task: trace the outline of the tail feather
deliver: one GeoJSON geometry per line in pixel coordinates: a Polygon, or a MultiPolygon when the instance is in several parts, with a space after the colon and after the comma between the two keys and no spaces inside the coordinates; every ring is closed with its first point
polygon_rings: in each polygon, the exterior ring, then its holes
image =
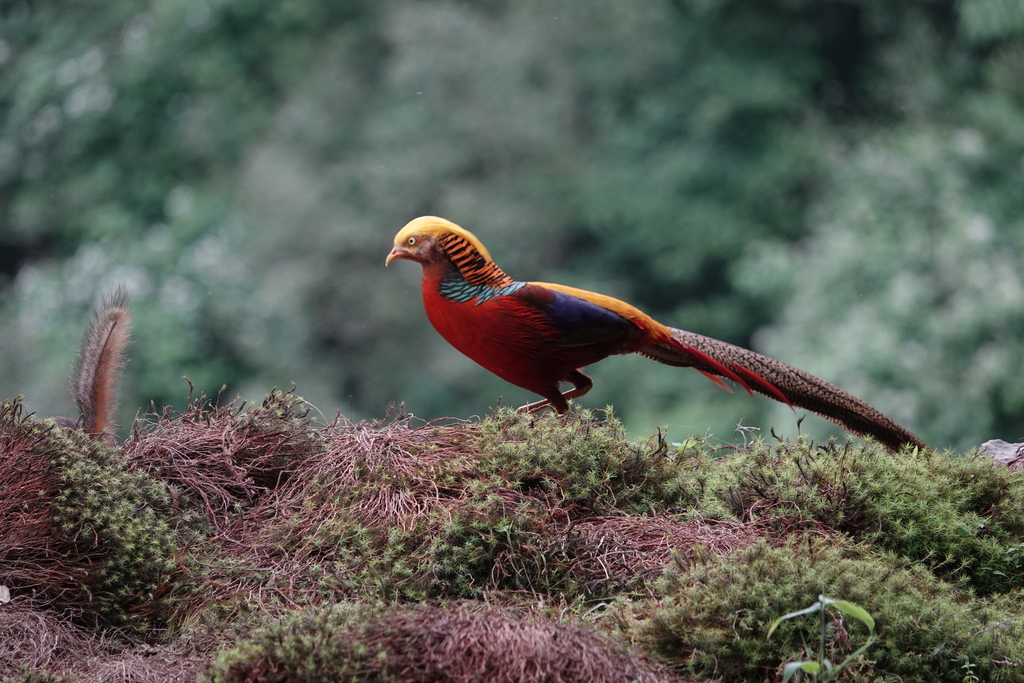
{"type": "Polygon", "coordinates": [[[665,364],[681,367],[692,367],[709,376],[718,375],[731,379],[740,374],[748,381],[739,383],[744,387],[793,406],[810,410],[859,435],[872,437],[894,452],[906,444],[926,449],[925,444],[913,434],[881,412],[849,393],[807,372],[753,351],[688,331],[670,328],[673,340],[649,347],[641,352],[644,356],[665,364]]]}
{"type": "MultiPolygon", "coordinates": [[[[722,382],[711,374],[719,375],[737,383],[749,393],[753,391],[740,375],[702,350],[678,338],[673,333],[673,338],[654,347],[661,348],[666,346],[689,360],[688,366],[695,367],[717,384],[729,391],[731,390],[722,382]]],[[[673,328],[667,328],[675,333],[673,328]]]]}
{"type": "Polygon", "coordinates": [[[735,365],[730,366],[738,373],[745,377],[753,383],[761,387],[758,391],[788,405],[792,405],[788,397],[773,384],[753,371],[741,366],[735,365]]]}
{"type": "MultiPolygon", "coordinates": [[[[684,365],[695,368],[720,387],[731,393],[731,389],[715,375],[720,375],[740,384],[749,394],[757,391],[789,405],[790,401],[783,393],[770,382],[756,372],[743,365],[738,364],[731,358],[724,356],[716,357],[708,352],[717,350],[712,345],[704,344],[705,349],[694,345],[691,341],[701,341],[685,339],[675,334],[681,330],[667,328],[674,334],[672,339],[653,348],[660,349],[667,347],[680,354],[686,361],[684,365]]],[[[642,354],[660,362],[667,362],[645,351],[642,354]]],[[[705,337],[705,339],[715,342],[718,340],[705,337]]],[[[675,362],[667,364],[683,365],[675,362]]]]}
{"type": "Polygon", "coordinates": [[[125,290],[119,289],[103,299],[97,310],[80,347],[72,379],[72,393],[83,417],[83,427],[86,432],[98,436],[113,425],[118,398],[117,386],[124,363],[124,354],[130,339],[129,331],[131,319],[125,290]]]}
{"type": "Polygon", "coordinates": [[[732,394],[732,389],[724,382],[717,376],[706,371],[702,370],[697,370],[706,376],[710,380],[724,390],[732,394]]]}

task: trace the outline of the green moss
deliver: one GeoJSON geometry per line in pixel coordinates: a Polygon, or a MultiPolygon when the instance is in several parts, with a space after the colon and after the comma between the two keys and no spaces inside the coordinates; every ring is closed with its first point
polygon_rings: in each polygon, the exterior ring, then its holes
{"type": "MultiPolygon", "coordinates": [[[[569,601],[594,597],[573,578],[574,556],[585,551],[582,540],[566,530],[571,519],[592,514],[621,515],[659,511],[683,497],[681,464],[660,439],[644,446],[629,442],[618,420],[610,413],[599,420],[592,411],[576,410],[565,416],[523,414],[501,408],[471,432],[480,454],[451,461],[445,471],[431,472],[440,487],[458,491],[458,499],[419,520],[416,529],[374,534],[365,571],[373,584],[384,589],[376,595],[388,599],[479,599],[486,590],[510,590],[550,596],[569,601]]],[[[372,480],[387,478],[389,485],[404,485],[400,480],[378,472],[372,480]]]]}
{"type": "Polygon", "coordinates": [[[35,426],[41,437],[35,448],[49,455],[51,465],[57,473],[60,488],[55,492],[41,492],[45,496],[52,495],[51,506],[53,519],[63,536],[88,545],[103,547],[105,561],[91,573],[84,588],[90,593],[99,611],[112,621],[123,621],[134,607],[153,600],[158,586],[170,582],[177,552],[175,534],[169,517],[170,503],[168,487],[140,470],[133,470],[119,453],[81,431],[70,433],[44,420],[35,426]]]}
{"type": "Polygon", "coordinates": [[[780,516],[788,526],[794,519],[818,522],[931,567],[936,574],[954,580],[965,580],[981,594],[997,593],[1024,586],[1024,560],[1021,543],[1024,538],[1024,476],[981,456],[952,457],[948,454],[929,452],[889,453],[874,443],[831,443],[821,446],[804,441],[772,447],[758,442],[749,452],[729,458],[705,477],[705,484],[736,518],[780,516]]]}
{"type": "Polygon", "coordinates": [[[545,535],[543,528],[549,512],[532,499],[509,501],[493,491],[473,498],[460,508],[427,547],[427,570],[430,581],[429,594],[433,597],[480,598],[486,588],[515,590],[550,595],[561,581],[565,572],[554,558],[547,557],[550,531],[545,535]]]}
{"type": "MultiPolygon", "coordinates": [[[[521,415],[504,409],[467,431],[467,445],[478,444],[479,453],[469,450],[445,459],[441,468],[433,460],[422,467],[408,459],[393,468],[356,463],[357,481],[331,501],[339,513],[317,524],[311,536],[301,539],[308,550],[341,567],[345,594],[402,602],[430,599],[480,598],[486,590],[522,591],[572,600],[591,596],[572,578],[573,556],[586,550],[578,535],[566,532],[570,520],[594,512],[609,514],[658,510],[682,496],[680,465],[660,441],[648,447],[629,443],[614,415],[598,421],[590,411],[577,411],[566,417],[521,415]],[[407,525],[383,527],[359,517],[366,500],[380,500],[382,492],[430,511],[406,519],[407,525]]],[[[302,514],[293,520],[294,529],[303,529],[302,514]]]]}
{"type": "MultiPolygon", "coordinates": [[[[776,547],[764,541],[722,556],[702,551],[688,561],[681,559],[658,586],[665,598],[646,627],[654,648],[692,675],[751,681],[773,678],[782,662],[809,657],[808,647],[817,641],[818,622],[814,619],[784,621],[770,641],[765,636],[773,619],[812,604],[819,594],[856,603],[874,616],[878,640],[847,673],[851,681],[898,680],[909,683],[961,682],[964,663],[973,664],[975,673],[988,681],[1024,681],[1024,631],[1018,617],[1020,606],[1006,598],[995,601],[979,599],[936,577],[924,567],[906,565],[893,555],[872,553],[866,546],[805,536],[791,537],[776,547]]],[[[832,628],[828,640],[837,653],[850,653],[866,640],[867,633],[858,622],[847,620],[843,629],[832,628]]]]}
{"type": "Polygon", "coordinates": [[[383,651],[369,649],[363,642],[370,624],[380,618],[380,609],[358,605],[338,605],[328,610],[300,611],[265,626],[248,639],[218,654],[201,679],[209,683],[241,683],[245,681],[258,681],[262,683],[289,683],[293,681],[316,681],[320,683],[337,683],[361,680],[394,680],[378,674],[367,679],[367,663],[372,662],[379,670],[383,651]]]}
{"type": "Polygon", "coordinates": [[[340,577],[340,589],[346,594],[394,602],[417,602],[431,599],[480,598],[487,589],[529,590],[540,593],[551,592],[550,582],[558,582],[558,564],[545,562],[543,546],[547,541],[541,530],[547,513],[536,501],[526,500],[512,504],[485,487],[454,510],[438,510],[421,518],[414,529],[368,527],[345,512],[336,516],[316,534],[312,546],[337,570],[333,573],[340,577]]]}
{"type": "Polygon", "coordinates": [[[645,514],[677,503],[688,495],[684,490],[685,479],[681,475],[681,463],[660,437],[641,445],[629,441],[619,421],[609,408],[600,419],[597,412],[575,408],[562,417],[547,411],[540,414],[521,414],[509,408],[502,408],[480,423],[478,443],[482,454],[478,467],[478,473],[496,477],[509,486],[524,492],[533,490],[556,497],[568,504],[581,506],[594,514],[645,514]]]}
{"type": "Polygon", "coordinates": [[[484,605],[424,606],[402,606],[337,604],[325,609],[305,609],[271,622],[242,642],[221,652],[200,679],[210,683],[291,683],[301,681],[379,683],[385,681],[583,681],[599,683],[616,683],[626,680],[661,681],[669,679],[664,669],[636,656],[617,640],[573,623],[562,623],[484,605]]]}

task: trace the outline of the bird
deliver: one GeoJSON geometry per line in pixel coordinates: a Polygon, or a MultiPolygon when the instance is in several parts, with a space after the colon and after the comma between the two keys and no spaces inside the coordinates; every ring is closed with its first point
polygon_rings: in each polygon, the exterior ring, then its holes
{"type": "Polygon", "coordinates": [[[729,379],[747,391],[760,393],[790,406],[808,409],[859,435],[871,437],[893,452],[906,445],[924,449],[926,445],[909,431],[862,400],[809,373],[756,352],[706,336],[666,326],[630,304],[612,297],[559,284],[513,280],[495,263],[483,243],[469,231],[444,218],[423,215],[407,223],[396,235],[384,265],[403,259],[422,265],[422,297],[428,320],[446,341],[478,364],[512,384],[543,397],[519,409],[531,413],[550,407],[561,415],[568,410],[568,401],[584,396],[593,387],[593,380],[581,370],[612,355],[635,353],[670,366],[694,368],[725,389],[729,379]],[[563,393],[561,383],[573,385],[563,393]]]}

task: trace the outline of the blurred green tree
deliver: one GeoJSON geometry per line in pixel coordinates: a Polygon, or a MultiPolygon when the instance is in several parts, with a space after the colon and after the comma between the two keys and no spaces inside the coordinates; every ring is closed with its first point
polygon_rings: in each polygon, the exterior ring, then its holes
{"type": "MultiPolygon", "coordinates": [[[[0,24],[0,269],[8,278],[0,286],[0,394],[26,393],[40,412],[67,411],[63,382],[87,305],[116,280],[132,287],[138,321],[124,419],[149,402],[182,404],[185,374],[202,390],[255,398],[290,383],[327,413],[377,415],[393,400],[424,416],[480,414],[503,394],[511,404],[531,399],[456,354],[430,329],[420,306],[417,268],[382,268],[392,235],[410,218],[431,212],[475,230],[512,276],[569,283],[625,298],[672,325],[761,349],[863,395],[939,446],[1019,436],[1020,396],[1008,379],[1021,356],[1012,272],[1019,272],[1024,21],[1013,3],[985,0],[844,1],[763,0],[520,0],[315,3],[236,0],[191,3],[88,0],[73,4],[26,2],[9,5],[0,24]]],[[[763,400],[724,393],[699,376],[624,357],[593,367],[598,384],[586,404],[612,403],[639,433],[667,423],[729,439],[736,422],[794,433],[798,417],[763,400]]]]}

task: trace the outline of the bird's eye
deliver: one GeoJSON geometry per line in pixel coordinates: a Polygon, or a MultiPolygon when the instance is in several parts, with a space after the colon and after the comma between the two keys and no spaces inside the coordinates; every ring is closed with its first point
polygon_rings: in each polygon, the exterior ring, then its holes
{"type": "Polygon", "coordinates": [[[412,246],[416,244],[416,238],[414,237],[409,237],[407,241],[408,245],[412,246]]]}

